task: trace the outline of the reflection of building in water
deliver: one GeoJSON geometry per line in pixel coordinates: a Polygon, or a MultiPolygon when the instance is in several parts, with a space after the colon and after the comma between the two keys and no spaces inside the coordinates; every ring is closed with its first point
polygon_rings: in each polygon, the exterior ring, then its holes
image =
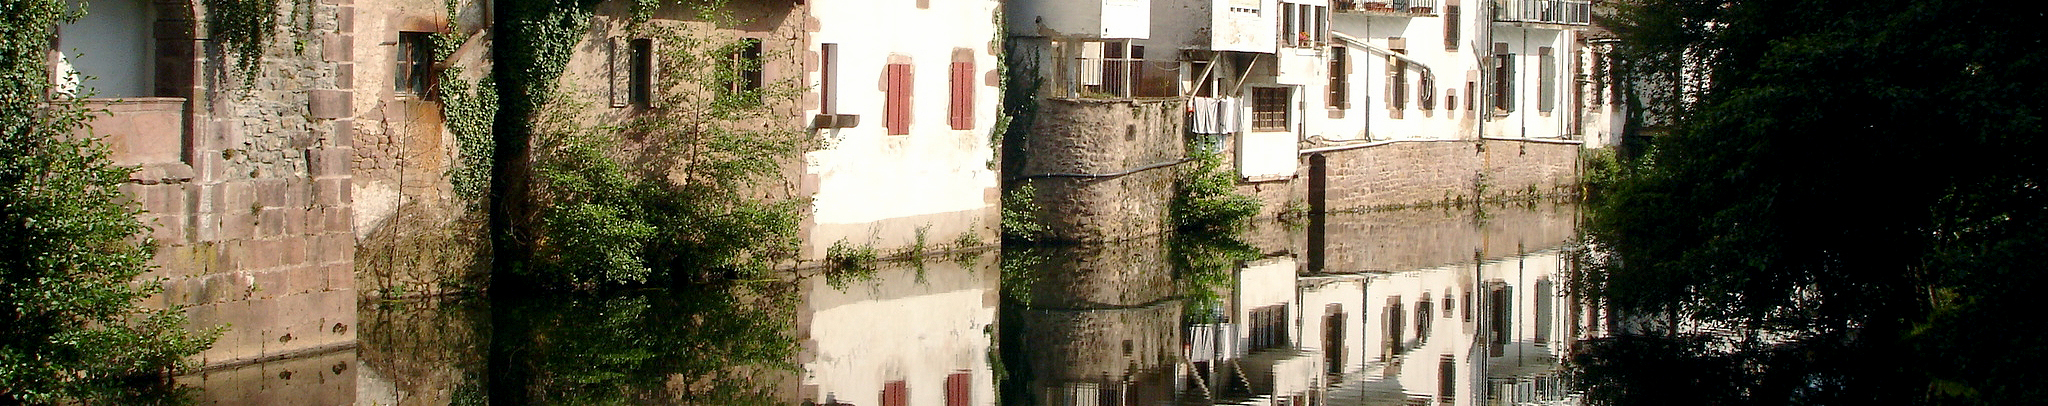
{"type": "Polygon", "coordinates": [[[1023,294],[1029,303],[1013,302],[1017,324],[1002,327],[1014,330],[1015,341],[1018,364],[1008,365],[1027,381],[1020,386],[1036,404],[1050,406],[1149,405],[1172,401],[1175,387],[1173,372],[1178,364],[1182,343],[1178,330],[1182,319],[1182,303],[1177,297],[1164,242],[1156,237],[1116,243],[1057,247],[1043,253],[1044,260],[1029,271],[1036,278],[1023,294]]]}
{"type": "Polygon", "coordinates": [[[923,272],[908,264],[885,264],[874,280],[852,282],[844,289],[832,288],[821,277],[806,281],[804,303],[797,314],[802,348],[798,361],[803,371],[798,383],[795,404],[898,405],[993,405],[997,403],[989,358],[998,297],[995,251],[962,263],[939,258],[927,259],[923,272]]]}
{"type": "Polygon", "coordinates": [[[1602,333],[1599,315],[1564,294],[1571,256],[1566,250],[1574,227],[1571,211],[1540,208],[1490,211],[1484,221],[1410,212],[1333,216],[1326,220],[1351,222],[1325,228],[1331,247],[1322,260],[1331,272],[1298,271],[1294,257],[1284,256],[1252,262],[1241,268],[1226,322],[1188,325],[1191,368],[1183,395],[1231,404],[1406,404],[1491,405],[1570,400],[1566,383],[1556,378],[1561,359],[1577,339],[1602,333]],[[1227,331],[1238,331],[1236,343],[1216,342],[1227,331]],[[1387,247],[1412,247],[1424,252],[1395,252],[1387,247]],[[1448,246],[1423,247],[1414,241],[1430,241],[1448,246]],[[1409,223],[1409,217],[1427,217],[1426,221],[1409,223]],[[1463,251],[1463,261],[1448,254],[1463,251]]]}

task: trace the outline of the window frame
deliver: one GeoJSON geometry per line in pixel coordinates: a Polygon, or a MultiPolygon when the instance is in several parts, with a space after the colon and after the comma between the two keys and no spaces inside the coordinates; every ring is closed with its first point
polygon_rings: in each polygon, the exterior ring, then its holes
{"type": "Polygon", "coordinates": [[[1283,132],[1290,131],[1292,124],[1291,109],[1287,107],[1292,103],[1292,87],[1265,87],[1252,87],[1252,123],[1250,132],[1283,132]],[[1277,106],[1278,110],[1263,110],[1265,108],[1277,106]]]}
{"type": "Polygon", "coordinates": [[[394,51],[393,80],[392,88],[394,96],[419,100],[432,100],[436,84],[433,76],[432,59],[435,33],[418,31],[399,31],[394,51]]]}

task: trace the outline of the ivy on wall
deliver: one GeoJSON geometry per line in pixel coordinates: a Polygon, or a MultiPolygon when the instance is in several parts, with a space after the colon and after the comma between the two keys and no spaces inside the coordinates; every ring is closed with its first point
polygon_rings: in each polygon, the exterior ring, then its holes
{"type": "Polygon", "coordinates": [[[203,0],[208,14],[206,20],[213,40],[235,56],[235,71],[243,75],[245,81],[253,80],[264,52],[276,28],[278,0],[203,0]]]}

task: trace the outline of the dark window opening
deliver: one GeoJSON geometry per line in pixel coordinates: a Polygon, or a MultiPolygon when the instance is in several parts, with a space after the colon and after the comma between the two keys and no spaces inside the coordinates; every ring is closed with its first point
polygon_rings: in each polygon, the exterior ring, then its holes
{"type": "Polygon", "coordinates": [[[430,94],[432,55],[432,33],[422,32],[401,32],[397,43],[394,89],[400,95],[425,98],[430,94]]]}
{"type": "Polygon", "coordinates": [[[646,107],[652,103],[653,72],[654,68],[653,40],[645,38],[631,40],[629,48],[630,73],[629,78],[629,103],[637,106],[646,107]]]}
{"type": "Polygon", "coordinates": [[[1288,131],[1289,121],[1288,112],[1289,88],[1273,87],[1258,87],[1253,89],[1253,131],[1288,131]]]}
{"type": "Polygon", "coordinates": [[[1328,103],[1330,107],[1339,108],[1349,108],[1347,72],[1348,54],[1345,47],[1332,47],[1332,52],[1329,61],[1329,88],[1328,103]]]}
{"type": "Polygon", "coordinates": [[[1460,5],[1446,5],[1444,22],[1445,30],[1445,49],[1449,51],[1455,51],[1459,48],[1458,44],[1461,39],[1461,32],[1460,5]]]}
{"type": "Polygon", "coordinates": [[[761,91],[763,86],[763,43],[760,39],[746,38],[734,44],[727,61],[727,68],[730,70],[726,87],[726,96],[740,102],[759,103],[762,97],[761,91]]]}

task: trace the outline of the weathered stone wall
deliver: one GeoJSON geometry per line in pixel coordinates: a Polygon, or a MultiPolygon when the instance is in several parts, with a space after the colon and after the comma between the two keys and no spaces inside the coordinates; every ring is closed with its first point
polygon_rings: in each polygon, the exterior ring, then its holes
{"type": "Polygon", "coordinates": [[[393,85],[400,32],[450,32],[462,42],[436,46],[451,47],[444,65],[460,74],[453,77],[475,83],[490,72],[483,36],[488,9],[482,0],[457,1],[454,16],[440,0],[354,0],[354,40],[344,46],[358,63],[352,64],[354,116],[336,122],[352,133],[353,234],[357,242],[357,284],[365,295],[383,297],[423,295],[476,289],[487,276],[489,242],[485,236],[486,204],[479,195],[467,199],[456,194],[451,176],[464,159],[457,137],[445,124],[443,102],[452,95],[426,96],[400,94],[393,85]]]}
{"type": "Polygon", "coordinates": [[[1579,152],[1582,144],[1573,142],[1502,140],[1487,139],[1482,141],[1485,170],[1483,197],[1489,199],[1516,197],[1564,195],[1575,194],[1575,188],[1579,178],[1579,152]]]}
{"type": "Polygon", "coordinates": [[[153,306],[186,308],[193,328],[228,327],[223,337],[194,360],[211,367],[342,348],[355,342],[354,240],[350,232],[350,136],[335,120],[350,116],[347,55],[334,52],[334,46],[347,43],[350,8],[330,1],[280,5],[275,34],[252,73],[235,70],[235,54],[198,52],[205,15],[196,13],[197,3],[157,2],[158,65],[154,79],[158,99],[147,99],[155,108],[116,107],[94,123],[94,131],[123,149],[115,162],[143,167],[122,189],[140,207],[158,245],[155,268],[143,278],[165,278],[164,292],[150,299],[153,306]]]}
{"type": "Polygon", "coordinates": [[[1031,303],[1021,311],[1024,342],[1032,343],[1028,365],[1034,378],[1047,383],[1091,380],[1136,375],[1166,364],[1179,354],[1182,301],[1174,298],[1174,283],[1163,238],[1153,237],[1114,243],[1056,247],[1040,253],[1049,259],[1032,268],[1039,279],[1028,287],[1031,303]]]}
{"type": "MultiPolygon", "coordinates": [[[[1301,163],[1304,173],[1296,183],[1306,183],[1318,154],[1325,162],[1326,180],[1323,197],[1324,211],[1354,211],[1570,194],[1578,180],[1578,142],[1485,139],[1481,140],[1409,141],[1383,143],[1356,148],[1304,154],[1301,163]]],[[[1261,196],[1269,205],[1284,202],[1261,196]]],[[[1305,187],[1302,194],[1313,196],[1305,187]]]]}
{"type": "Polygon", "coordinates": [[[1174,193],[1175,166],[1147,167],[1179,161],[1187,156],[1183,139],[1184,107],[1179,100],[1108,101],[1104,100],[1042,99],[1025,150],[1030,152],[1019,172],[1008,177],[1028,179],[1038,192],[1034,198],[1043,210],[1037,217],[1053,231],[1053,239],[1075,241],[1113,241],[1160,233],[1169,228],[1167,210],[1174,193]],[[1116,176],[1045,176],[1059,174],[1108,175],[1134,170],[1138,171],[1116,176]]]}

